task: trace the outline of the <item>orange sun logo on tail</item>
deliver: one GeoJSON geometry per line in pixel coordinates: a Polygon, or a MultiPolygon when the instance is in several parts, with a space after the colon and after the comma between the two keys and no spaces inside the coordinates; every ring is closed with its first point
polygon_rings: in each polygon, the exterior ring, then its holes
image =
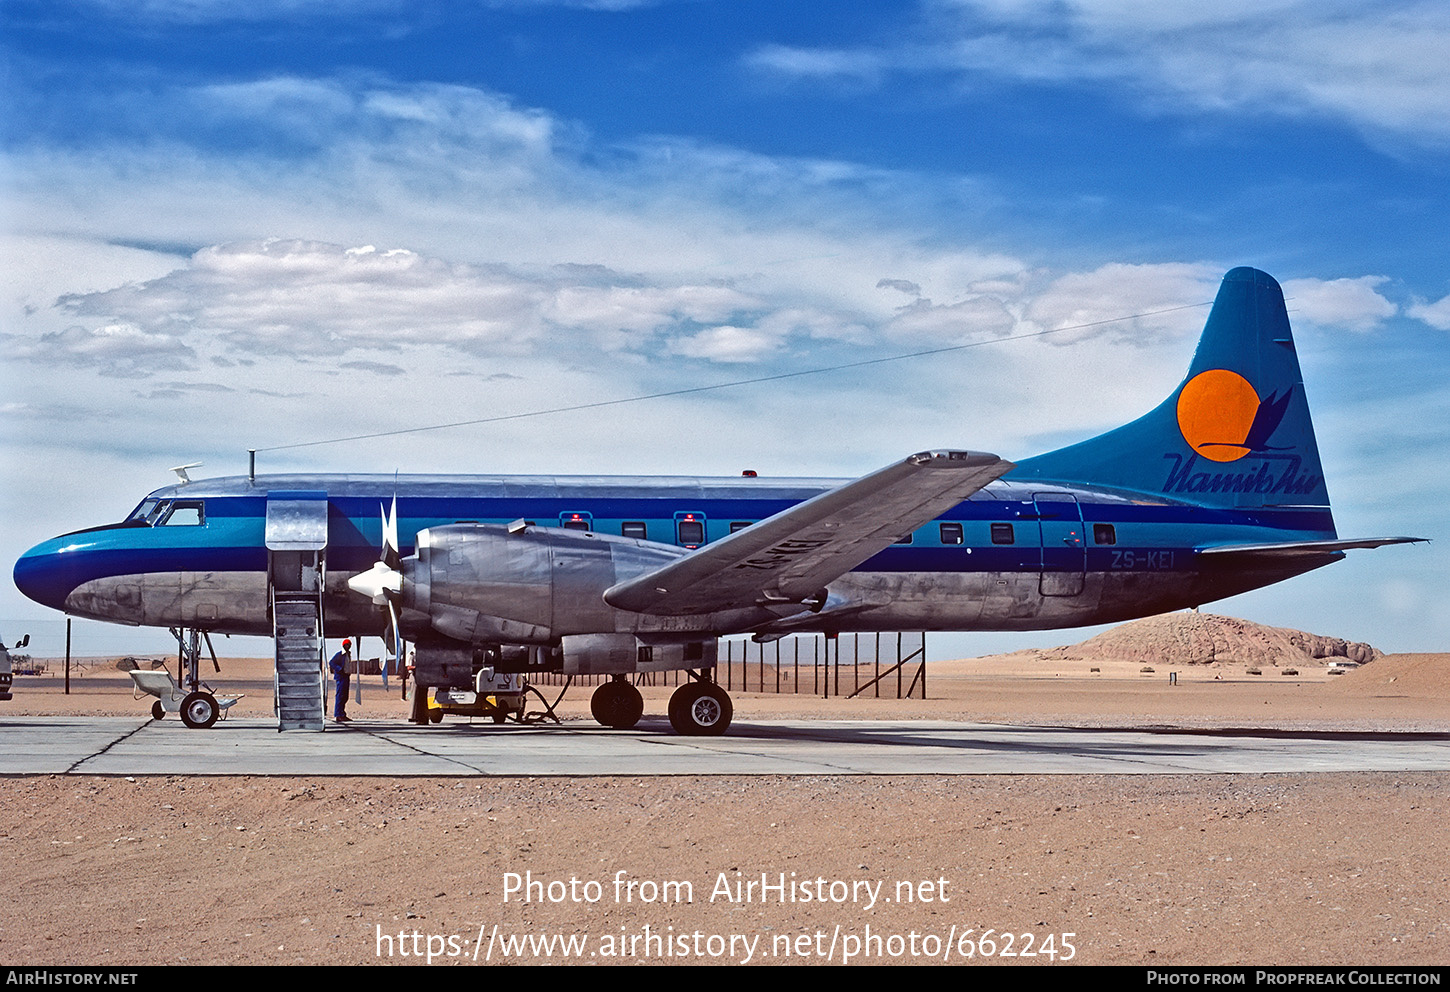
{"type": "Polygon", "coordinates": [[[1292,389],[1280,399],[1277,394],[1262,402],[1253,386],[1243,376],[1228,370],[1216,369],[1200,373],[1183,386],[1177,402],[1177,419],[1183,437],[1194,451],[1213,462],[1233,462],[1252,452],[1266,450],[1265,443],[1283,418],[1292,389]]]}

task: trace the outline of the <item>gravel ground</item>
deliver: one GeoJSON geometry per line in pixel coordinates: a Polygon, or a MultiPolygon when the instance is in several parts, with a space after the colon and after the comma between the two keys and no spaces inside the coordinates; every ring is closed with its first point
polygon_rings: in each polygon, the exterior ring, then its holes
{"type": "MultiPolygon", "coordinates": [[[[968,950],[993,963],[1182,964],[1444,964],[1450,961],[1450,774],[1297,775],[475,779],[14,777],[7,782],[2,835],[9,865],[0,881],[0,955],[13,964],[334,964],[459,963],[614,961],[798,963],[961,961],[968,950]],[[577,945],[517,946],[559,937],[577,945]]],[[[919,716],[1104,726],[1195,725],[1450,731],[1450,704],[1442,684],[1450,656],[1389,656],[1349,676],[1257,677],[1225,669],[1186,672],[1175,689],[1126,665],[1090,675],[1007,663],[933,666],[932,700],[828,700],[736,694],[737,716],[919,716]]],[[[22,677],[7,712],[144,712],[115,670],[98,663],[63,697],[55,680],[22,677]]],[[[244,663],[225,663],[227,687],[243,686],[266,712],[266,681],[244,663]]],[[[369,684],[361,709],[369,718],[402,712],[403,704],[369,684]]],[[[648,691],[650,710],[663,707],[664,689],[648,691]]],[[[569,712],[587,710],[587,693],[578,692],[569,712]]]]}

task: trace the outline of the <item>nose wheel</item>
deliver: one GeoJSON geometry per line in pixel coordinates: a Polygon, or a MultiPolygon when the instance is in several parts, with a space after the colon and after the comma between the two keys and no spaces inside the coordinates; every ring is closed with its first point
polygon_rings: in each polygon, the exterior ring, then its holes
{"type": "Polygon", "coordinates": [[[220,708],[214,696],[209,692],[196,691],[187,695],[182,701],[180,708],[181,718],[186,726],[193,729],[208,729],[215,724],[220,714],[220,708]]]}

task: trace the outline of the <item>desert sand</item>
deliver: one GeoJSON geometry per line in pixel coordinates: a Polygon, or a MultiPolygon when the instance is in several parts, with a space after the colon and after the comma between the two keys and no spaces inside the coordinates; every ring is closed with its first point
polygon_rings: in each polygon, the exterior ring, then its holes
{"type": "MultiPolygon", "coordinates": [[[[976,961],[1046,965],[1065,957],[1084,964],[1450,964],[1450,774],[1287,775],[468,779],[12,777],[6,784],[0,949],[10,964],[425,964],[566,963],[566,945],[518,947],[508,940],[579,939],[573,957],[592,963],[841,963],[885,964],[976,961]]],[[[1388,655],[1344,675],[1329,676],[1324,660],[1265,668],[1230,660],[1168,668],[1054,651],[930,665],[927,699],[823,698],[735,691],[736,718],[933,718],[1057,726],[1246,728],[1450,733],[1450,655],[1388,655]]],[[[91,659],[64,696],[58,672],[20,677],[4,714],[146,714],[112,659],[91,659]]],[[[236,713],[271,714],[269,661],[224,658],[216,687],[247,693],[236,713]]],[[[370,677],[349,712],[365,721],[405,719],[407,704],[370,677]]],[[[588,690],[573,689],[561,712],[587,727],[588,690]]],[[[662,711],[669,688],[644,688],[649,712],[662,711]]]]}

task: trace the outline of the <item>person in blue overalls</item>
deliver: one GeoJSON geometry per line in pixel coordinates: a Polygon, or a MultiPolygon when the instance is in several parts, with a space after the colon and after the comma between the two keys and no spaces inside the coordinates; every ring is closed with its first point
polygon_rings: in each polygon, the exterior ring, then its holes
{"type": "Polygon", "coordinates": [[[334,720],[340,723],[350,722],[345,711],[350,682],[348,667],[351,661],[350,653],[351,643],[350,639],[343,639],[341,650],[333,656],[328,664],[335,683],[334,720]]]}

